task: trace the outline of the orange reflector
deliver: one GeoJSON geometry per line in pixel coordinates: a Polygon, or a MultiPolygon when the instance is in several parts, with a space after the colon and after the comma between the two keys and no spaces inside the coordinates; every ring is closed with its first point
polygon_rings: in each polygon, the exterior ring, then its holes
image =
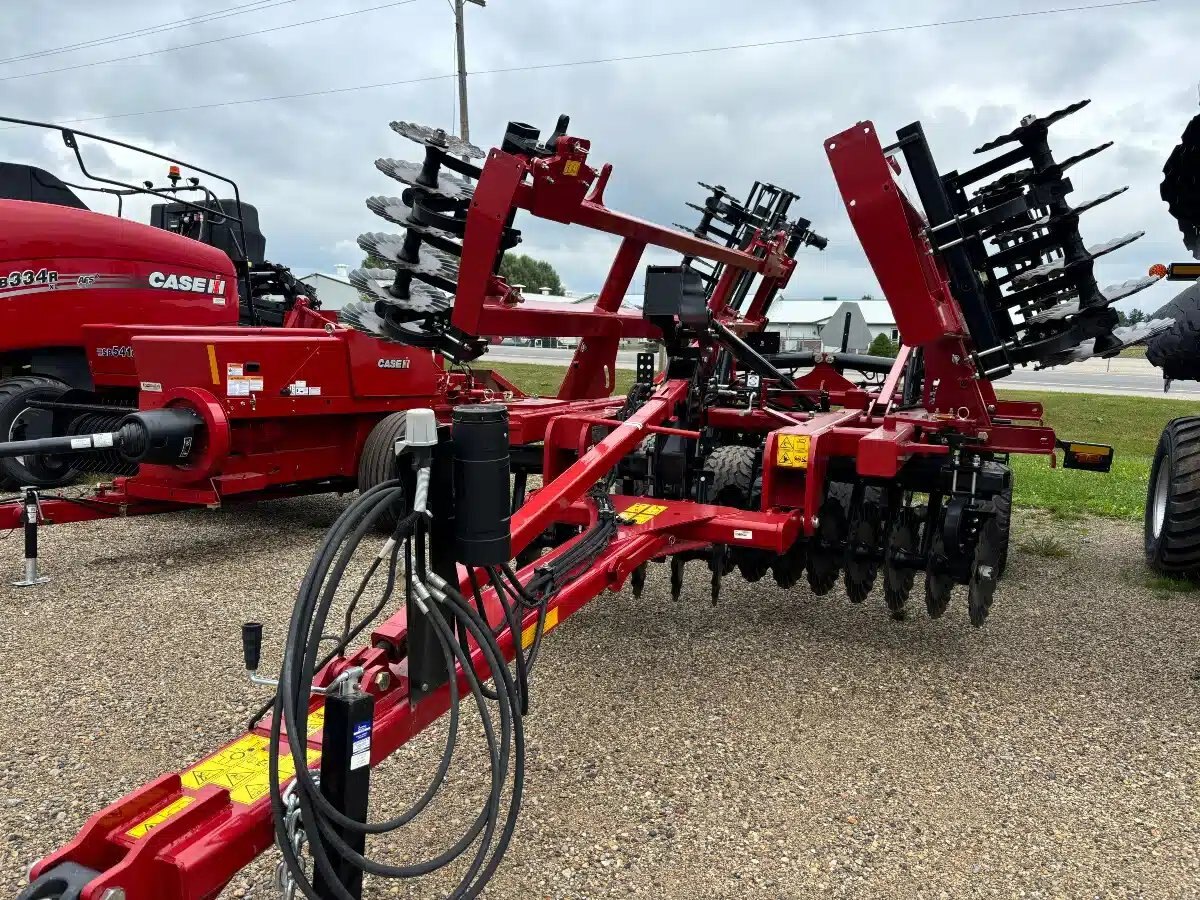
{"type": "Polygon", "coordinates": [[[1167,276],[1168,272],[1168,268],[1164,264],[1156,263],[1149,268],[1148,274],[1152,277],[1163,278],[1167,276]]]}

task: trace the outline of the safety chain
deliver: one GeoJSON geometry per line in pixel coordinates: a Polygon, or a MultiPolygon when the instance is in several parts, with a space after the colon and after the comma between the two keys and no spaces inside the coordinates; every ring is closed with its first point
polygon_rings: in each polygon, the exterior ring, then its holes
{"type": "MultiPolygon", "coordinates": [[[[307,835],[302,822],[300,802],[293,781],[284,791],[281,799],[285,807],[284,824],[290,846],[298,858],[302,858],[304,848],[308,841],[307,835]]],[[[291,873],[281,859],[276,870],[276,884],[283,900],[294,900],[298,895],[298,887],[291,873]]],[[[312,777],[319,787],[320,778],[319,773],[313,772],[312,777]]]]}

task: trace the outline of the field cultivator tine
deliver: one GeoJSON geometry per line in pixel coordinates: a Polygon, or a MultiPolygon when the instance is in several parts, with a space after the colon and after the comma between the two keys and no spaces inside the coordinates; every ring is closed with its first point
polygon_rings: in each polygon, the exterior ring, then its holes
{"type": "Polygon", "coordinates": [[[810,588],[815,595],[820,596],[828,593],[837,582],[844,557],[844,548],[848,530],[847,518],[841,502],[829,496],[818,510],[818,521],[807,563],[807,575],[810,588]]]}
{"type": "Polygon", "coordinates": [[[1058,365],[1081,361],[1097,356],[1111,356],[1122,349],[1140,344],[1170,329],[1175,321],[1171,319],[1154,319],[1147,322],[1140,323],[1136,326],[1118,326],[1112,333],[1114,339],[1119,342],[1114,349],[1110,346],[1097,351],[1095,339],[1085,341],[1069,351],[1038,364],[1037,369],[1043,369],[1058,365]]]}
{"type": "Polygon", "coordinates": [[[906,616],[906,606],[914,585],[916,570],[910,563],[920,551],[920,524],[914,511],[904,507],[894,518],[888,533],[883,566],[883,590],[886,603],[892,618],[902,621],[906,616]]]}
{"type": "Polygon", "coordinates": [[[670,588],[672,600],[677,601],[680,599],[684,578],[684,560],[677,556],[672,556],[670,560],[670,588]]]}
{"type": "Polygon", "coordinates": [[[646,581],[647,569],[646,563],[643,563],[633,569],[630,576],[630,583],[633,595],[635,599],[641,599],[646,581]]]}
{"type": "Polygon", "coordinates": [[[401,136],[430,148],[440,150],[450,155],[472,159],[482,159],[485,155],[484,151],[477,146],[456,136],[449,134],[443,129],[402,121],[390,122],[391,129],[401,136]]]}
{"type": "Polygon", "coordinates": [[[726,558],[729,550],[723,545],[714,545],[711,551],[709,559],[711,599],[711,603],[714,607],[718,604],[722,583],[726,568],[726,558]]]}
{"type": "Polygon", "coordinates": [[[436,178],[427,183],[420,181],[424,168],[421,164],[409,161],[386,158],[376,159],[376,167],[386,175],[402,183],[449,200],[465,200],[473,197],[474,187],[463,179],[445,172],[438,172],[436,178]]]}

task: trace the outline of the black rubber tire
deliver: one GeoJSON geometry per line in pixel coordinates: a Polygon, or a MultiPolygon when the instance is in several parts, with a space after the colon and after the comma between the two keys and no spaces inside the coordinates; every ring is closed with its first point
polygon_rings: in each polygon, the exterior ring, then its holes
{"type": "Polygon", "coordinates": [[[1200,578],[1200,415],[1174,419],[1168,423],[1160,438],[1150,473],[1144,522],[1145,553],[1148,565],[1157,572],[1174,577],[1200,578]]]}
{"type": "Polygon", "coordinates": [[[1154,313],[1152,318],[1170,318],[1175,321],[1165,330],[1150,338],[1146,343],[1148,362],[1162,370],[1164,378],[1176,380],[1200,380],[1200,282],[1185,288],[1169,303],[1154,313]]]}
{"type": "MultiPolygon", "coordinates": [[[[26,410],[29,400],[55,400],[69,389],[68,385],[56,379],[43,376],[30,375],[13,377],[0,381],[0,441],[9,441],[10,430],[19,415],[26,410]]],[[[29,466],[14,458],[0,458],[0,489],[16,489],[26,486],[45,488],[60,487],[74,482],[77,474],[72,468],[40,465],[34,460],[29,466]]]]}
{"type": "MultiPolygon", "coordinates": [[[[758,499],[755,475],[757,452],[755,448],[735,445],[728,445],[716,449],[705,461],[705,468],[714,473],[708,494],[709,502],[742,509],[753,509],[758,499]]],[[[733,559],[744,579],[752,583],[761,580],[770,569],[773,555],[765,551],[734,547],[733,559]]]]}
{"type": "MultiPolygon", "coordinates": [[[[391,413],[376,423],[364,443],[358,466],[358,486],[360,491],[365,491],[376,485],[398,477],[403,477],[405,486],[410,498],[416,477],[409,466],[401,468],[400,461],[395,452],[396,441],[402,438],[405,432],[406,412],[391,413]]],[[[407,511],[408,503],[383,516],[380,525],[382,530],[391,530],[400,516],[407,511]]]]}
{"type": "MultiPolygon", "coordinates": [[[[995,513],[995,519],[998,529],[994,537],[999,543],[1000,547],[997,580],[1004,576],[1008,561],[1011,530],[1013,487],[1010,473],[1009,478],[1009,486],[1002,492],[994,496],[990,503],[995,513]]],[[[999,469],[1009,468],[998,462],[989,461],[984,463],[985,470],[992,468],[999,469]]]]}

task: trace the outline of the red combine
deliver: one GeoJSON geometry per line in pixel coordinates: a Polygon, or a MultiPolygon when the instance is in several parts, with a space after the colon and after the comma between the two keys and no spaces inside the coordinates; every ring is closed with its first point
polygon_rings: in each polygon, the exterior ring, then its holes
{"type": "MultiPolygon", "coordinates": [[[[999,400],[991,382],[1018,365],[1117,352],[1131,334],[1118,331],[1110,303],[1150,281],[1100,289],[1092,276],[1093,260],[1137,235],[1087,249],[1063,171],[1046,146],[1047,127],[1074,108],[1023,125],[984,149],[1013,145],[971,171],[940,174],[919,125],[885,148],[873,124],[862,121],[824,144],[852,222],[895,312],[904,347],[896,361],[839,353],[781,353],[766,328],[772,302],[792,276],[800,249],[825,244],[804,219],[788,218],[796,194],[757,183],[744,204],[713,188],[693,233],[661,227],[612,210],[603,201],[612,166],[591,164],[589,141],[568,134],[566,117],[545,142],[531,126],[511,122],[501,146],[486,153],[438,131],[398,122],[392,128],[425,148],[422,162],[378,160],[378,169],[406,185],[399,197],[372,197],[367,205],[406,233],[363,235],[362,244],[395,268],[352,275],[366,299],[342,312],[343,326],[299,304],[297,319],[326,326],[275,331],[133,329],[134,359],[109,377],[142,383],[141,408],[114,430],[74,438],[144,460],[125,493],[196,499],[353,469],[351,447],[365,440],[363,459],[390,473],[350,505],[323,542],[299,590],[278,679],[252,676],[277,692],[246,732],[183,772],[166,774],[94,815],[71,842],[35,863],[23,900],[209,900],[273,841],[281,851],[280,882],[288,896],[358,900],[364,874],[409,880],[451,866],[449,897],[477,897],[504,857],[521,803],[530,674],[546,633],[605,591],[643,584],[646,565],[669,562],[676,594],[688,560],[707,566],[714,600],[729,572],[827,594],[842,579],[851,602],[863,602],[880,578],[890,615],[902,618],[919,572],[928,614],[941,617],[963,584],[971,623],[983,624],[1005,565],[1013,453],[1034,453],[1079,468],[1108,470],[1111,448],[1058,441],[1037,403],[999,400]],[[520,213],[595,229],[622,240],[593,308],[567,312],[522,298],[496,274],[520,213]],[[459,705],[467,696],[482,716],[490,765],[486,805],[445,852],[409,866],[388,865],[366,856],[366,843],[418,819],[442,785],[458,740],[459,705]],[[486,352],[485,335],[582,337],[557,398],[505,397],[457,372],[425,378],[428,353],[463,367],[486,352]],[[397,819],[366,825],[371,768],[448,710],[451,728],[437,772],[417,803],[397,819]],[[662,373],[642,354],[636,383],[626,397],[609,397],[617,342],[628,337],[661,339],[669,357],[662,373]],[[623,310],[620,302],[650,245],[681,253],[680,265],[648,267],[642,315],[623,310]],[[380,522],[393,523],[356,574],[355,604],[342,615],[331,610],[344,572],[380,522]],[[380,358],[408,360],[426,399],[385,397],[380,358]],[[412,407],[373,426],[354,417],[370,403],[412,407]],[[908,199],[895,178],[904,163],[920,196],[908,199]]],[[[248,622],[242,633],[247,668],[258,669],[263,626],[248,622]]],[[[0,446],[0,453],[61,450],[61,446],[0,446]]],[[[117,339],[101,327],[95,345],[117,339]]]]}

